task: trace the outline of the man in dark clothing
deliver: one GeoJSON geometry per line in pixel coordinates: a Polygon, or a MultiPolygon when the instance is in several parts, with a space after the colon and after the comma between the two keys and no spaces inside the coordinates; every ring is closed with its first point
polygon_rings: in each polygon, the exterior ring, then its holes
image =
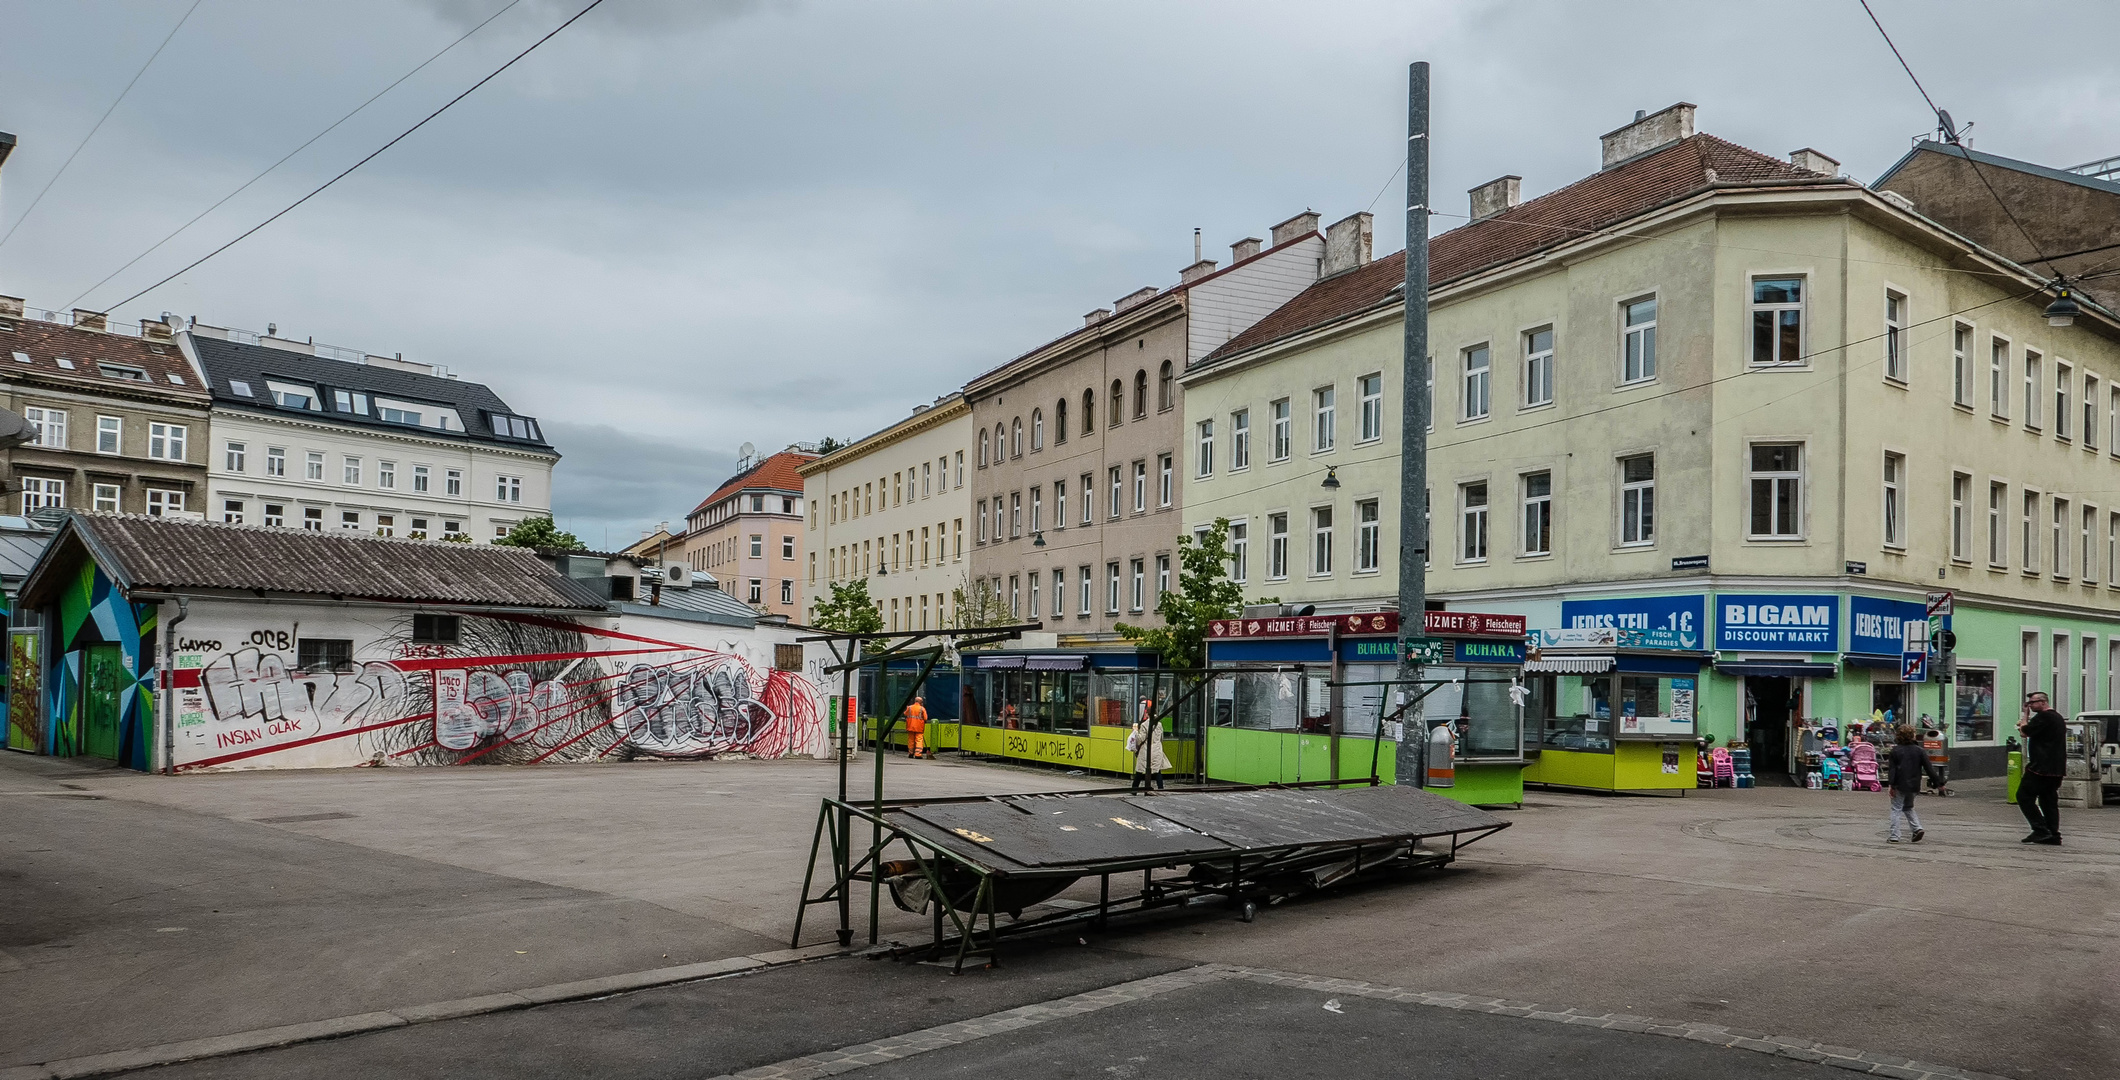
{"type": "Polygon", "coordinates": [[[1888,825],[1888,842],[1899,843],[1900,821],[1903,816],[1911,829],[1911,842],[1920,843],[1925,833],[1914,810],[1914,801],[1921,789],[1922,779],[1928,768],[1926,751],[1917,741],[1914,727],[1902,725],[1895,730],[1896,744],[1888,758],[1890,785],[1888,795],[1890,802],[1888,825]]]}
{"type": "Polygon", "coordinates": [[[2018,804],[2033,831],[2020,842],[2060,846],[2058,790],[2065,773],[2065,718],[2050,707],[2047,694],[2036,691],[2029,695],[2018,728],[2025,738],[2022,772],[2018,788],[2018,804]]]}

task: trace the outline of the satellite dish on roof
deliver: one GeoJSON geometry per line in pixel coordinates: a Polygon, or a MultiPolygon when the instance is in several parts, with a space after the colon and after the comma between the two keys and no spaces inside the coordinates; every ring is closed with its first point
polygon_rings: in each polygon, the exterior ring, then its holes
{"type": "Polygon", "coordinates": [[[747,441],[740,446],[739,451],[739,456],[744,459],[752,458],[756,453],[756,449],[755,444],[747,441]]]}

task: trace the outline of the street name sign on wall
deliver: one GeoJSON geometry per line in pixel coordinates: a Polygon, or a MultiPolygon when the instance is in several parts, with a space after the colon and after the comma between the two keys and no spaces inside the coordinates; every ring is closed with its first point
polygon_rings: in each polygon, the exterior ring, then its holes
{"type": "Polygon", "coordinates": [[[1725,594],[1716,595],[1715,608],[1717,620],[1715,643],[1716,649],[1809,652],[1837,652],[1839,648],[1839,598],[1835,595],[1795,594],[1725,594]]]}

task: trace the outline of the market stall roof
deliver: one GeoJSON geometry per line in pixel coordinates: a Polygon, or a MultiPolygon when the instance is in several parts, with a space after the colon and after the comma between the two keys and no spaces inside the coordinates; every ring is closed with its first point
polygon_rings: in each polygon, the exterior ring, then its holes
{"type": "Polygon", "coordinates": [[[1549,656],[1525,661],[1524,671],[1528,673],[1573,674],[1599,674],[1608,672],[1615,666],[1615,658],[1611,655],[1584,655],[1580,656],[1549,656]]]}

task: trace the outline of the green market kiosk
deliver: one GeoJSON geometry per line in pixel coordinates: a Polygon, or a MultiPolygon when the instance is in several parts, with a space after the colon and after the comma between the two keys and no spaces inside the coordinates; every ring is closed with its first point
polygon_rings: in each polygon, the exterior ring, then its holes
{"type": "MultiPolygon", "coordinates": [[[[1203,749],[1208,779],[1254,784],[1343,779],[1396,783],[1396,742],[1378,735],[1378,721],[1397,691],[1399,613],[1378,612],[1224,620],[1211,624],[1208,651],[1209,668],[1226,669],[1212,676],[1203,749]]],[[[1424,679],[1451,681],[1433,689],[1420,705],[1427,723],[1406,729],[1424,732],[1434,724],[1455,721],[1461,731],[1454,787],[1434,789],[1436,793],[1476,805],[1521,805],[1526,752],[1525,710],[1509,692],[1525,660],[1526,621],[1523,616],[1451,611],[1426,611],[1425,636],[1433,640],[1438,659],[1424,668],[1424,679]]]]}

